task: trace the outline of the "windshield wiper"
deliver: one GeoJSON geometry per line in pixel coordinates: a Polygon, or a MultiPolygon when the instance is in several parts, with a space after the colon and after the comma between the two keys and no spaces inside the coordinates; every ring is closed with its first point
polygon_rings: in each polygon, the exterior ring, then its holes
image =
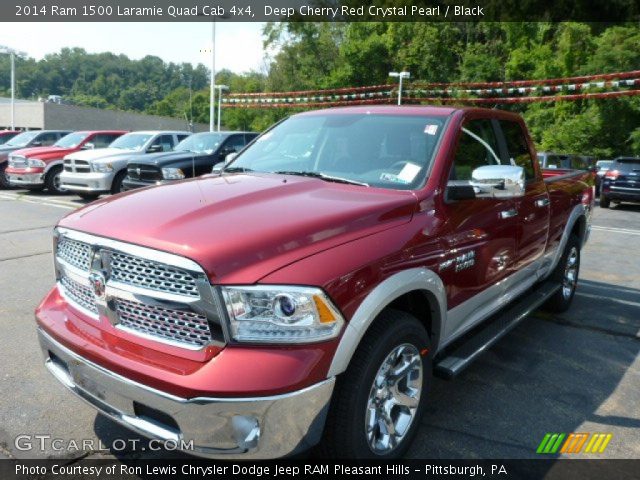
{"type": "Polygon", "coordinates": [[[364,186],[368,187],[371,186],[367,183],[340,177],[333,176],[325,174],[321,172],[303,171],[275,171],[276,174],[301,176],[315,178],[331,182],[341,183],[364,186]]]}

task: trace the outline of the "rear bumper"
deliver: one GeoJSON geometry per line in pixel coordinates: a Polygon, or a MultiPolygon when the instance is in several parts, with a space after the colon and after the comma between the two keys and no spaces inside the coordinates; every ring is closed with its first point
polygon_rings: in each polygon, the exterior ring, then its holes
{"type": "Polygon", "coordinates": [[[240,398],[215,398],[203,397],[187,399],[171,395],[130,380],[85,359],[59,343],[39,327],[38,334],[47,369],[68,389],[113,420],[144,436],[188,446],[186,452],[210,458],[247,458],[262,459],[283,457],[308,449],[320,440],[329,403],[335,382],[332,378],[300,390],[276,396],[240,398]]]}
{"type": "Polygon", "coordinates": [[[635,202],[640,202],[640,188],[609,187],[603,187],[602,194],[607,198],[611,200],[619,200],[635,202]]]}
{"type": "Polygon", "coordinates": [[[70,191],[89,192],[95,193],[110,192],[112,183],[115,174],[114,172],[106,173],[93,172],[89,173],[75,173],[63,172],[60,177],[61,187],[70,191]]]}

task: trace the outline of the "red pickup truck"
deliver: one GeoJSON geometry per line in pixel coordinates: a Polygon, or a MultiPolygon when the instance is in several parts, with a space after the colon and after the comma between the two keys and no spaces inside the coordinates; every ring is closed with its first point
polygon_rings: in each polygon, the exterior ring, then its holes
{"type": "Polygon", "coordinates": [[[51,193],[59,194],[65,191],[60,184],[60,175],[63,170],[63,159],[65,155],[82,150],[107,147],[112,141],[127,132],[118,130],[107,130],[103,131],[79,131],[68,134],[52,145],[46,146],[27,148],[15,151],[10,154],[8,160],[8,166],[5,171],[10,185],[35,190],[42,190],[47,189],[51,193]]]}
{"type": "Polygon", "coordinates": [[[118,195],[67,215],[54,230],[54,254],[57,283],[36,310],[38,332],[47,368],[61,383],[112,419],[148,437],[186,444],[191,453],[217,458],[270,458],[290,455],[318,444],[321,453],[341,457],[394,458],[406,452],[429,400],[432,375],[453,376],[540,305],[561,312],[569,307],[576,287],[582,246],[588,238],[593,200],[593,174],[580,171],[543,176],[525,125],[518,115],[494,110],[412,106],[372,106],[313,111],[292,116],[261,135],[224,168],[221,173],[118,195]]]}

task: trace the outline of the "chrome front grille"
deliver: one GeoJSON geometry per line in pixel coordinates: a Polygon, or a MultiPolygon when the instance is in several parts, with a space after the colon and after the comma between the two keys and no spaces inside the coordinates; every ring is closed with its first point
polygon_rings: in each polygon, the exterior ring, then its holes
{"type": "Polygon", "coordinates": [[[82,270],[89,271],[91,264],[91,249],[90,245],[69,239],[64,237],[58,242],[57,255],[58,257],[65,262],[82,270]]]}
{"type": "Polygon", "coordinates": [[[63,296],[69,303],[90,313],[95,320],[106,319],[117,329],[161,342],[190,349],[199,349],[211,343],[223,344],[225,340],[223,332],[223,310],[202,269],[192,261],[170,254],[60,228],[56,251],[56,272],[59,287],[63,296]]]}
{"type": "Polygon", "coordinates": [[[88,287],[77,282],[68,277],[63,277],[59,280],[64,288],[64,292],[68,299],[83,308],[95,314],[98,314],[97,306],[94,300],[94,296],[92,290],[88,287]]]}
{"type": "Polygon", "coordinates": [[[122,299],[117,299],[117,311],[119,319],[119,328],[140,332],[155,337],[159,337],[171,342],[184,343],[195,346],[202,347],[210,343],[212,339],[211,332],[206,317],[197,313],[165,308],[122,299]]]}
{"type": "Polygon", "coordinates": [[[88,161],[82,160],[76,160],[72,158],[64,159],[63,163],[64,167],[64,171],[68,172],[87,173],[91,171],[90,166],[88,161]]]}
{"type": "Polygon", "coordinates": [[[23,156],[10,156],[8,159],[8,166],[12,168],[24,168],[28,167],[28,163],[27,159],[23,156]]]}
{"type": "Polygon", "coordinates": [[[113,252],[111,264],[111,278],[122,283],[158,291],[191,297],[198,297],[199,295],[194,277],[187,272],[167,265],[118,252],[113,252]]]}

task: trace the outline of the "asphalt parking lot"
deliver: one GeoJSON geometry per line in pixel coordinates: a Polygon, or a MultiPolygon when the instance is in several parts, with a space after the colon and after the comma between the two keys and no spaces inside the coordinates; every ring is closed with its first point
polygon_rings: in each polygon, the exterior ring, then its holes
{"type": "MultiPolygon", "coordinates": [[[[640,458],[640,229],[640,206],[623,206],[611,210],[595,209],[591,239],[583,252],[579,287],[571,310],[555,317],[538,311],[486,353],[464,373],[452,381],[435,380],[427,412],[409,456],[417,458],[539,458],[535,451],[546,432],[567,433],[573,432],[612,433],[613,437],[602,458],[640,458]]],[[[85,203],[77,197],[39,194],[13,190],[0,192],[0,392],[0,457],[22,458],[69,457],[126,458],[167,454],[121,448],[115,440],[129,438],[133,435],[103,417],[67,392],[44,368],[36,336],[33,315],[34,308],[52,285],[51,229],[60,217],[85,203]],[[42,435],[79,442],[93,439],[96,449],[83,451],[47,448],[21,451],[14,442],[19,435],[42,435]]]]}

